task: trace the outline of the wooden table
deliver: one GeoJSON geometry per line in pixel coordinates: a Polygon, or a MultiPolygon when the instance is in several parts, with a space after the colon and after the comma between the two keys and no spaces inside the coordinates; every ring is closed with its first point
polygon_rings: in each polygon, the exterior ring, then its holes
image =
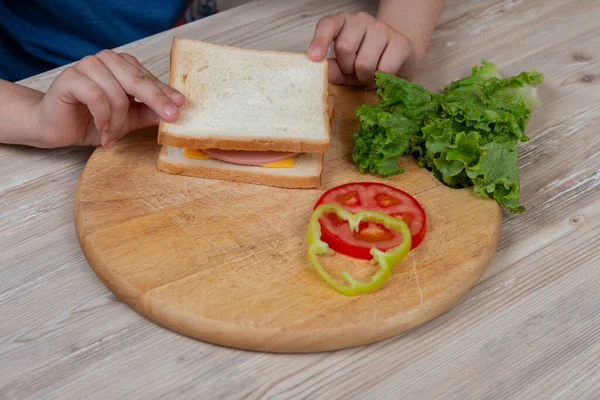
{"type": "MultiPolygon", "coordinates": [[[[403,335],[369,346],[324,354],[298,355],[273,355],[227,349],[183,337],[151,323],[122,304],[101,284],[85,261],[76,239],[73,222],[73,198],[78,177],[92,149],[72,148],[45,150],[0,145],[0,399],[31,398],[272,398],[526,398],[597,398],[600,394],[600,38],[600,0],[449,0],[417,82],[435,90],[464,74],[484,56],[494,62],[507,74],[535,68],[545,73],[546,82],[539,91],[545,106],[535,111],[527,132],[532,141],[520,146],[522,200],[529,210],[521,215],[505,215],[501,241],[495,258],[477,286],[452,310],[428,324],[403,335]]],[[[364,0],[290,1],[263,0],[123,47],[138,58],[165,82],[168,76],[168,52],[173,34],[210,41],[263,49],[305,51],[318,17],[339,11],[374,10],[376,2],[364,0]]],[[[21,82],[44,91],[60,71],[56,70],[21,82]]]]}

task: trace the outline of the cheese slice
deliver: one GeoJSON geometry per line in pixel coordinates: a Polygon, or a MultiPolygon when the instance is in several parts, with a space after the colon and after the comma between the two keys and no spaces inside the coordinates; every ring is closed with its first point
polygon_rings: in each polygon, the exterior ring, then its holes
{"type": "Polygon", "coordinates": [[[206,160],[211,159],[211,157],[207,155],[200,150],[194,149],[185,148],[184,151],[184,155],[186,158],[193,159],[206,160]]]}
{"type": "Polygon", "coordinates": [[[262,163],[261,167],[274,168],[293,168],[294,166],[294,157],[290,157],[285,159],[269,163],[263,164],[262,163]]]}
{"type": "MultiPolygon", "coordinates": [[[[292,157],[281,160],[260,165],[261,167],[272,168],[294,168],[294,157],[292,157]]],[[[184,157],[191,159],[208,160],[213,158],[198,149],[193,149],[185,148],[184,151],[184,157]]]]}

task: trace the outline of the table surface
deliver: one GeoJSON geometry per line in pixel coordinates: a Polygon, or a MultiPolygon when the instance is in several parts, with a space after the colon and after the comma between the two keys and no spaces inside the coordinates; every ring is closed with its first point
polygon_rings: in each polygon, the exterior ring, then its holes
{"type": "MultiPolygon", "coordinates": [[[[532,140],[520,146],[521,197],[528,210],[522,215],[504,215],[502,235],[496,255],[480,282],[450,311],[418,329],[373,345],[335,352],[303,355],[262,354],[219,347],[177,335],[148,321],[117,300],[95,277],[77,243],[73,221],[73,199],[79,175],[93,149],[75,148],[48,150],[0,145],[0,399],[29,398],[176,398],[405,398],[597,398],[600,389],[600,141],[600,0],[448,0],[417,82],[435,90],[468,72],[482,57],[494,61],[506,75],[534,68],[543,72],[547,81],[539,90],[544,105],[534,113],[526,132],[532,140]]],[[[123,47],[164,81],[168,80],[168,55],[173,35],[253,48],[305,51],[319,17],[340,11],[375,11],[376,2],[364,0],[261,0],[123,47]]],[[[45,91],[60,69],[21,82],[31,87],[45,91]]]]}

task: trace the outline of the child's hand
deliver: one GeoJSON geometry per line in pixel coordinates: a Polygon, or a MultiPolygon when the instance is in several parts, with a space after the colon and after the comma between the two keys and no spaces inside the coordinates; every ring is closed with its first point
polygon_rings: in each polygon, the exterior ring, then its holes
{"type": "Polygon", "coordinates": [[[35,106],[37,118],[36,123],[38,140],[46,147],[57,147],[75,145],[102,145],[108,148],[113,147],[117,140],[133,130],[157,124],[161,118],[170,122],[176,121],[179,115],[178,107],[183,105],[185,98],[181,93],[160,81],[141,65],[136,58],[127,54],[118,54],[109,50],[104,50],[96,55],[86,57],[72,66],[67,68],[58,76],[40,102],[35,106]],[[135,103],[134,98],[141,100],[135,103]]]}
{"type": "Polygon", "coordinates": [[[329,80],[334,83],[371,86],[374,82],[375,71],[380,71],[410,79],[414,73],[415,68],[414,51],[413,45],[409,39],[385,23],[364,12],[356,13],[342,13],[325,17],[318,22],[314,36],[308,51],[309,56],[316,61],[322,60],[325,56],[330,44],[334,42],[335,58],[329,60],[329,80]]]}

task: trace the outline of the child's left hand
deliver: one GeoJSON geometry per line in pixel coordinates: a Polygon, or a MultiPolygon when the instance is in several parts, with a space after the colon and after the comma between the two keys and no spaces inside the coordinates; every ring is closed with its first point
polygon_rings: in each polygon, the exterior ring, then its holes
{"type": "Polygon", "coordinates": [[[360,85],[371,86],[374,82],[375,72],[380,71],[399,76],[411,80],[416,70],[413,44],[407,37],[397,31],[387,24],[364,12],[356,13],[342,13],[322,18],[317,25],[314,36],[307,54],[315,61],[321,60],[325,57],[330,44],[334,42],[335,58],[329,59],[329,82],[350,85],[360,85]]]}

